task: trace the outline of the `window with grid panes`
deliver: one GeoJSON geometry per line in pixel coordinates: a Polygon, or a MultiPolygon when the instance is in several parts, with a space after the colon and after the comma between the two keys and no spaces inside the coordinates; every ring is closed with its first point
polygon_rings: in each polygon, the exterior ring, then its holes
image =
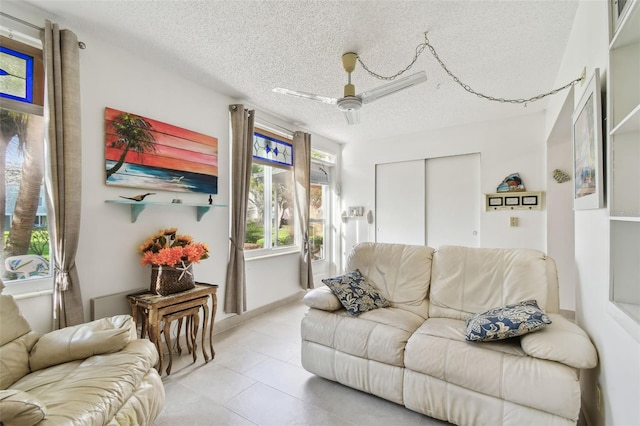
{"type": "Polygon", "coordinates": [[[260,128],[256,128],[254,133],[253,146],[253,156],[244,248],[249,251],[273,250],[296,247],[296,233],[294,200],[293,145],[292,140],[260,128]]]}

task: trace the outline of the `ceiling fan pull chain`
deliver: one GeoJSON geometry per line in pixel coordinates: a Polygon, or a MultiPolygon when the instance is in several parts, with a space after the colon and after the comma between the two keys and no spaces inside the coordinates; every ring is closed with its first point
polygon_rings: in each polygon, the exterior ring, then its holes
{"type": "Polygon", "coordinates": [[[367,72],[374,77],[383,80],[392,80],[399,76],[411,68],[415,63],[426,47],[428,47],[431,53],[446,73],[452,78],[454,82],[461,86],[464,90],[479,97],[487,100],[501,102],[501,103],[524,104],[526,108],[527,104],[544,98],[548,96],[553,95],[578,83],[585,79],[584,74],[563,86],[546,93],[540,94],[527,99],[510,99],[493,97],[476,91],[467,84],[463,83],[459,78],[452,73],[440,58],[435,49],[430,43],[428,39],[428,33],[424,32],[425,41],[416,47],[416,52],[413,59],[409,65],[400,71],[390,76],[383,76],[374,72],[367,67],[358,55],[357,60],[367,72]]]}
{"type": "MultiPolygon", "coordinates": [[[[427,42],[419,44],[416,48],[416,52],[413,59],[410,64],[400,71],[390,76],[383,76],[374,72],[368,68],[358,55],[357,59],[360,64],[369,74],[378,79],[385,80],[393,80],[407,71],[414,65],[418,58],[427,46],[427,42]]],[[[425,37],[426,39],[426,32],[425,37]]]]}

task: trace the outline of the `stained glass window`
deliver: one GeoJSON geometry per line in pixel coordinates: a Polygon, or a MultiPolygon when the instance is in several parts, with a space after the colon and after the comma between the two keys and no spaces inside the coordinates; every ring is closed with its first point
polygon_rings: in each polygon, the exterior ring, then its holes
{"type": "Polygon", "coordinates": [[[28,103],[33,103],[34,58],[30,56],[2,46],[0,46],[0,96],[28,103]]]}
{"type": "Polygon", "coordinates": [[[252,250],[252,256],[260,256],[267,250],[286,250],[296,247],[296,232],[294,208],[295,203],[294,194],[293,144],[291,140],[276,133],[256,127],[254,131],[250,188],[246,221],[244,249],[246,254],[252,250]]]}
{"type": "Polygon", "coordinates": [[[254,132],[253,157],[259,159],[288,166],[293,166],[293,146],[290,144],[278,139],[256,132],[254,132]]]}

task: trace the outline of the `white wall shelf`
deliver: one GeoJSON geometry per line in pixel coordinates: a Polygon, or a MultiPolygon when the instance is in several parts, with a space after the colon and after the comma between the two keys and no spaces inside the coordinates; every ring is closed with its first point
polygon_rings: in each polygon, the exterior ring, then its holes
{"type": "Polygon", "coordinates": [[[631,333],[637,340],[640,335],[640,277],[640,189],[638,185],[640,181],[640,78],[640,0],[626,0],[623,11],[618,12],[618,7],[622,7],[622,3],[610,0],[610,11],[611,37],[609,47],[609,64],[607,79],[608,167],[608,197],[610,236],[610,306],[609,313],[631,333]]]}
{"type": "Polygon", "coordinates": [[[640,224],[640,217],[630,216],[611,216],[609,221],[616,222],[614,221],[629,222],[639,222],[640,224]]]}
{"type": "Polygon", "coordinates": [[[620,123],[611,130],[610,135],[617,135],[621,134],[634,132],[636,133],[640,131],[640,105],[637,105],[625,118],[621,119],[620,123]]]}
{"type": "Polygon", "coordinates": [[[158,202],[141,201],[139,202],[132,200],[126,200],[105,200],[105,203],[109,203],[129,205],[131,210],[131,222],[135,223],[140,213],[148,206],[161,206],[184,207],[196,207],[196,213],[197,221],[200,221],[203,216],[213,207],[227,207],[227,205],[221,204],[208,204],[186,203],[158,202]]]}
{"type": "MultiPolygon", "coordinates": [[[[615,29],[611,40],[609,49],[612,50],[630,45],[634,45],[640,43],[640,32],[631,30],[634,29],[640,28],[640,14],[638,11],[638,4],[633,4],[635,0],[628,0],[620,20],[618,21],[613,17],[612,27],[615,29]]],[[[616,6],[612,3],[612,9],[616,6]]]]}

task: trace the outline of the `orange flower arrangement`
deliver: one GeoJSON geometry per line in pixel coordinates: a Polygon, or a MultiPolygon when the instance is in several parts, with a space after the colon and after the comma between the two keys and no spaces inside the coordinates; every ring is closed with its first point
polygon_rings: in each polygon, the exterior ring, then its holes
{"type": "Polygon", "coordinates": [[[173,267],[177,264],[196,263],[209,257],[209,247],[204,243],[194,242],[192,237],[187,235],[177,235],[177,228],[169,228],[160,231],[146,240],[137,250],[143,255],[140,261],[142,265],[164,265],[173,267]]]}

